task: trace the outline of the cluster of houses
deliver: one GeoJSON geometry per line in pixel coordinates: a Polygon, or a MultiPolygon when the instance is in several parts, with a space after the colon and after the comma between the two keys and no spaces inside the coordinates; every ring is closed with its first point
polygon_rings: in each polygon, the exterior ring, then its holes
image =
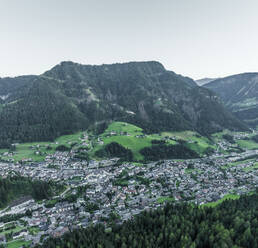
{"type": "MultiPolygon", "coordinates": [[[[55,181],[67,185],[67,190],[60,195],[52,198],[53,204],[49,204],[49,199],[39,202],[29,199],[19,204],[0,211],[0,219],[7,215],[17,215],[21,216],[15,221],[15,226],[21,226],[19,232],[13,234],[13,239],[22,239],[36,243],[40,243],[50,236],[58,237],[70,230],[81,227],[86,227],[95,223],[101,223],[108,225],[110,220],[120,223],[129,219],[138,214],[143,210],[154,209],[163,205],[167,200],[174,201],[184,201],[202,204],[220,199],[229,193],[240,194],[255,190],[258,184],[258,169],[244,170],[251,167],[257,162],[255,158],[248,162],[243,161],[249,157],[258,155],[256,149],[239,154],[233,154],[229,156],[213,155],[209,157],[181,161],[167,160],[145,164],[129,163],[117,164],[117,159],[111,159],[100,161],[80,161],[73,158],[73,154],[68,152],[60,152],[47,156],[45,162],[35,163],[0,163],[0,177],[6,177],[17,173],[23,176],[46,181],[55,181]],[[71,194],[77,197],[72,201],[67,200],[71,194]],[[232,166],[227,166],[236,160],[244,162],[236,163],[232,166]],[[34,233],[29,230],[33,227],[37,228],[34,233]],[[32,214],[27,215],[28,211],[32,214]]],[[[6,237],[0,233],[0,244],[6,242],[6,237]]],[[[7,223],[0,223],[0,228],[5,225],[7,223]]]]}

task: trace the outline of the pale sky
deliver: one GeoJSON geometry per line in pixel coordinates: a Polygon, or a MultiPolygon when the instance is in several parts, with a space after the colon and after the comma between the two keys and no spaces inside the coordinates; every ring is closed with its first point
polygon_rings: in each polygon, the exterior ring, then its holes
{"type": "Polygon", "coordinates": [[[258,71],[258,0],[252,0],[115,0],[0,0],[0,77],[30,74],[40,74],[62,61],[69,60],[84,64],[97,64],[134,61],[141,61],[156,60],[162,63],[168,70],[197,79],[205,77],[220,77],[243,72],[258,71]]]}

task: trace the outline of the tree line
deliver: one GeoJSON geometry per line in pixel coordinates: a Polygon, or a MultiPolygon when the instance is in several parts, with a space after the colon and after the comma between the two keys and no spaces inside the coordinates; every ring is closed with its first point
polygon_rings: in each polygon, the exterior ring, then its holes
{"type": "Polygon", "coordinates": [[[146,147],[140,150],[140,152],[144,157],[146,161],[154,161],[164,159],[182,159],[197,158],[200,156],[196,152],[192,150],[187,147],[182,143],[181,143],[174,145],[169,145],[162,143],[157,144],[153,143],[151,147],[146,147]]]}
{"type": "Polygon", "coordinates": [[[18,198],[24,196],[30,196],[34,199],[37,200],[48,199],[51,197],[56,193],[62,190],[63,186],[55,183],[53,182],[46,182],[38,180],[36,180],[32,181],[31,179],[23,177],[17,176],[13,176],[15,177],[0,178],[0,208],[6,207],[9,203],[18,198]]]}
{"type": "Polygon", "coordinates": [[[242,247],[249,248],[258,248],[258,189],[255,194],[242,196],[237,200],[227,200],[213,208],[213,207],[198,206],[193,204],[168,204],[163,208],[159,208],[155,210],[145,211],[141,214],[125,222],[121,225],[113,224],[110,229],[101,224],[83,229],[74,230],[66,234],[61,238],[50,238],[41,246],[39,245],[35,247],[52,248],[53,247],[66,248],[84,247],[91,248],[152,248],[156,247],[173,248],[238,248],[242,247]]]}

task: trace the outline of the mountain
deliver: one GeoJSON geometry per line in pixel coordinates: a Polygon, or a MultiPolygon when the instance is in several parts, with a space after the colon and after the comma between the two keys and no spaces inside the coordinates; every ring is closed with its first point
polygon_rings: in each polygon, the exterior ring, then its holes
{"type": "Polygon", "coordinates": [[[89,65],[83,65],[71,62],[63,62],[39,76],[27,76],[10,79],[0,79],[0,94],[1,98],[0,109],[0,141],[1,147],[5,147],[15,142],[19,142],[52,140],[60,135],[74,132],[81,129],[85,129],[97,123],[112,121],[125,121],[139,126],[149,133],[154,132],[167,131],[194,130],[204,135],[208,135],[225,128],[237,130],[246,130],[246,127],[225,109],[216,95],[209,90],[198,86],[192,79],[178,75],[171,71],[167,71],[160,62],[152,61],[148,62],[133,62],[127,63],[95,66],[89,65]]]}
{"type": "Polygon", "coordinates": [[[12,78],[6,77],[8,78],[0,78],[0,98],[1,100],[5,100],[8,96],[8,94],[12,93],[23,87],[27,84],[37,78],[35,77],[37,76],[30,75],[28,76],[23,76],[12,78]]]}
{"type": "Polygon", "coordinates": [[[196,84],[200,86],[202,86],[215,80],[217,79],[215,78],[202,78],[204,79],[195,80],[196,84]]]}
{"type": "Polygon", "coordinates": [[[233,112],[235,116],[241,120],[246,122],[250,127],[256,127],[258,124],[258,73],[242,73],[244,74],[239,74],[215,80],[203,86],[213,91],[219,95],[225,104],[228,109],[233,112]]]}

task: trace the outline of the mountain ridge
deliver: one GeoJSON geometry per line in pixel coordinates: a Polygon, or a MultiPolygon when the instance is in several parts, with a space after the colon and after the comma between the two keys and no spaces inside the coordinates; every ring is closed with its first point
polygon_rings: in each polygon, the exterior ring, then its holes
{"type": "Polygon", "coordinates": [[[218,79],[219,78],[200,78],[202,79],[195,80],[196,84],[200,86],[202,86],[211,82],[218,79]]]}
{"type": "Polygon", "coordinates": [[[224,78],[213,81],[203,86],[213,91],[220,96],[223,101],[229,110],[233,112],[235,116],[241,120],[246,122],[250,127],[256,127],[258,124],[258,72],[246,72],[248,73],[243,73],[229,76],[224,78]]]}
{"type": "Polygon", "coordinates": [[[51,140],[62,134],[66,134],[87,128],[95,123],[115,120],[128,122],[139,126],[148,132],[195,130],[205,135],[227,128],[237,130],[248,130],[244,125],[225,110],[217,96],[209,90],[198,86],[192,79],[177,74],[171,71],[167,71],[161,63],[155,61],[119,63],[107,65],[83,65],[69,61],[62,62],[39,76],[25,76],[7,83],[8,87],[4,87],[3,79],[0,79],[0,95],[8,96],[0,104],[0,122],[4,125],[0,126],[0,142],[2,147],[14,142],[39,141],[51,140]]]}

